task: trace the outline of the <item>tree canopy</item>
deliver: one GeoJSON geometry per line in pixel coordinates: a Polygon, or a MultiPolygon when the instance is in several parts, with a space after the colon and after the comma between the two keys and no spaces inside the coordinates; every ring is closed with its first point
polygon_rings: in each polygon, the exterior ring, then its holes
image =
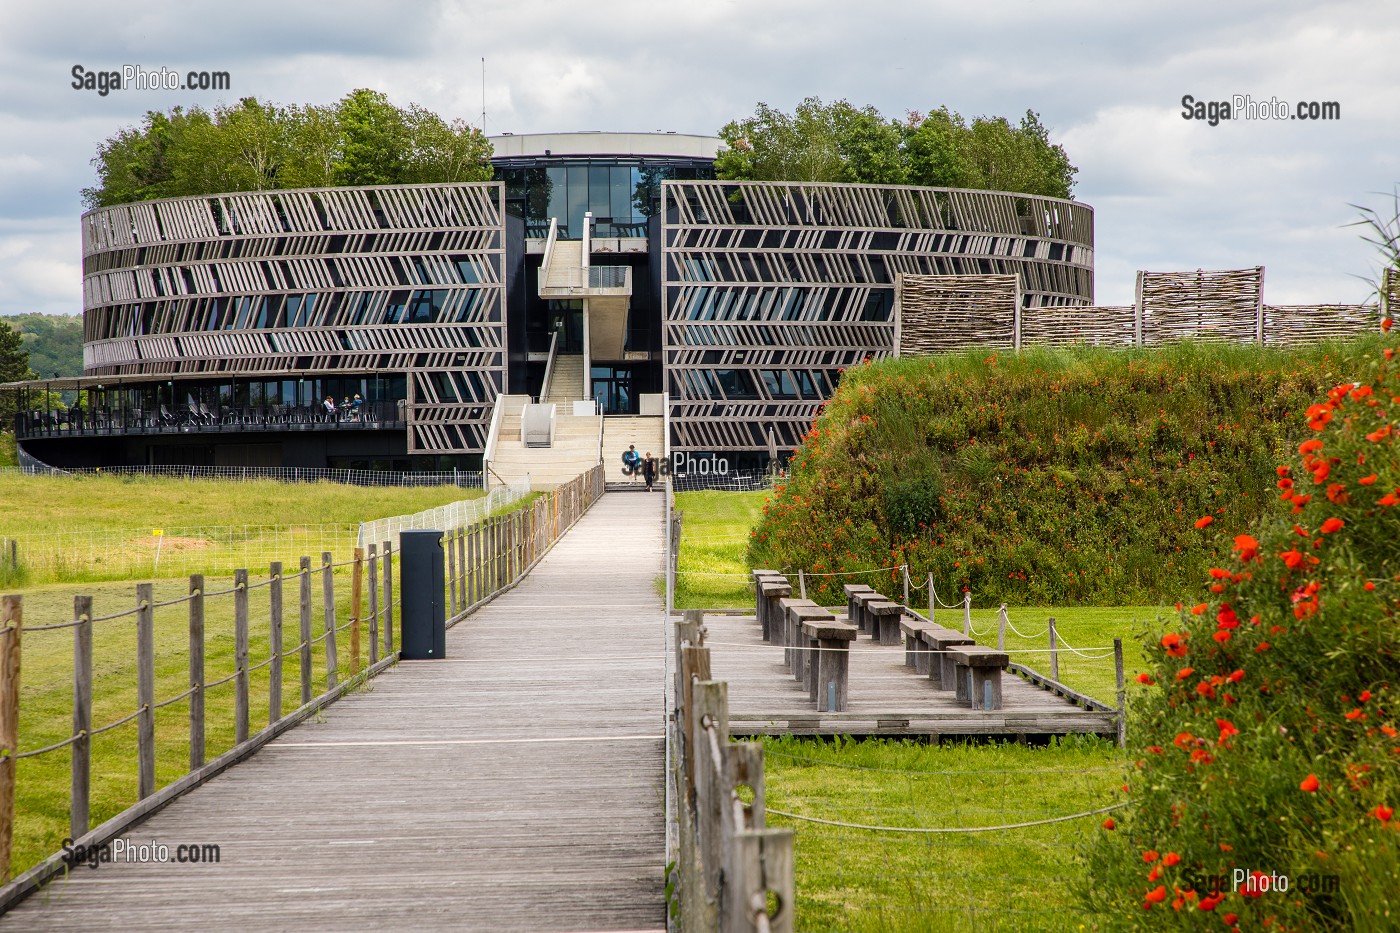
{"type": "Polygon", "coordinates": [[[808,97],[789,114],[759,102],[753,115],[729,123],[719,131],[728,147],[716,161],[716,174],[724,179],[870,183],[987,189],[1070,199],[1076,171],[1061,145],[1052,143],[1039,115],[1029,109],[1016,126],[1003,117],[976,117],[970,121],[945,107],[923,114],[911,111],[904,120],[887,120],[872,106],[858,108],[843,99],[827,105],[818,98],[808,97]]]}
{"type": "Polygon", "coordinates": [[[207,111],[199,107],[147,113],[141,126],[123,128],[101,144],[93,161],[98,184],[83,191],[84,202],[91,208],[151,199],[225,192],[354,185],[483,181],[492,178],[491,145],[480,130],[459,119],[449,121],[415,104],[402,109],[377,90],[357,89],[332,106],[275,104],[251,97],[207,111]]]}
{"type": "Polygon", "coordinates": [[[42,377],[57,375],[66,377],[83,375],[83,325],[81,315],[52,315],[37,313],[24,313],[8,317],[4,322],[19,332],[24,351],[28,353],[28,367],[42,377]]]}
{"type": "MultiPolygon", "coordinates": [[[[27,380],[35,377],[29,366],[29,354],[25,347],[20,333],[6,321],[0,319],[0,383],[27,380]]],[[[0,392],[0,432],[13,429],[16,399],[15,392],[0,392]]]]}

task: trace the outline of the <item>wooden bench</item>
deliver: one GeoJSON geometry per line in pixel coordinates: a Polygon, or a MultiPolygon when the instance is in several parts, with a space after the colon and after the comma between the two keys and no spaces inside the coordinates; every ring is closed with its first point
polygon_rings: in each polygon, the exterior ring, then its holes
{"type": "Polygon", "coordinates": [[[807,652],[812,656],[805,669],[809,698],[814,701],[818,712],[841,712],[847,709],[849,666],[849,643],[858,636],[855,626],[842,622],[804,619],[801,630],[813,651],[807,652]]]}
{"type": "Polygon", "coordinates": [[[928,675],[931,654],[923,641],[923,631],[942,628],[931,623],[912,617],[903,617],[899,624],[905,647],[905,666],[914,669],[919,675],[928,675]]]}
{"type": "Polygon", "coordinates": [[[951,649],[975,644],[973,639],[960,633],[941,627],[925,627],[921,636],[925,645],[934,653],[930,657],[928,672],[929,679],[935,688],[943,690],[954,690],[956,681],[956,667],[951,656],[951,649]]]}
{"type": "Polygon", "coordinates": [[[882,598],[877,600],[865,600],[862,607],[869,623],[872,639],[876,639],[882,645],[898,645],[900,641],[900,621],[904,613],[904,607],[899,603],[882,598]]]}
{"type": "Polygon", "coordinates": [[[848,604],[853,607],[856,617],[849,620],[857,625],[859,630],[869,634],[872,639],[878,639],[879,635],[878,624],[871,613],[867,612],[865,608],[868,603],[875,602],[889,602],[888,598],[872,589],[854,591],[848,598],[848,604]]]}
{"type": "Polygon", "coordinates": [[[1008,662],[1008,654],[989,647],[973,645],[951,648],[949,655],[956,667],[956,700],[967,703],[972,709],[997,710],[1002,708],[1002,674],[1008,662]]]}
{"type": "Polygon", "coordinates": [[[807,671],[813,654],[802,627],[804,622],[836,622],[834,615],[825,609],[814,604],[808,605],[789,605],[785,611],[787,621],[786,632],[790,670],[794,678],[805,685],[807,681],[807,671]]]}
{"type": "Polygon", "coordinates": [[[764,641],[771,644],[779,641],[778,635],[782,625],[777,623],[782,611],[778,601],[791,597],[792,591],[791,585],[782,577],[761,579],[758,583],[757,613],[764,641]]]}
{"type": "Polygon", "coordinates": [[[817,607],[814,601],[793,596],[779,598],[777,608],[770,620],[771,639],[776,644],[781,644],[784,648],[784,664],[793,667],[793,647],[796,643],[788,610],[794,607],[817,607]]]}
{"type": "Polygon", "coordinates": [[[762,568],[757,568],[751,571],[755,595],[755,616],[760,625],[765,641],[770,641],[771,617],[770,608],[765,602],[762,587],[764,583],[774,582],[786,584],[786,578],[778,571],[762,568]]]}
{"type": "Polygon", "coordinates": [[[848,619],[850,623],[856,625],[859,630],[865,630],[864,617],[859,603],[855,598],[855,594],[864,593],[874,593],[873,588],[866,584],[844,584],[843,589],[847,599],[848,619]]]}

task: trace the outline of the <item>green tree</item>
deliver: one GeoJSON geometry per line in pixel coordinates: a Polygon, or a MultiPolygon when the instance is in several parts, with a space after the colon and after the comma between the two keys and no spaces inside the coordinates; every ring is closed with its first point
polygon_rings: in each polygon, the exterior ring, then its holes
{"type": "Polygon", "coordinates": [[[287,124],[289,151],[285,169],[282,175],[283,187],[294,188],[327,187],[335,184],[335,169],[340,161],[344,143],[344,135],[334,108],[311,105],[288,107],[284,113],[287,124]]]}
{"type": "Polygon", "coordinates": [[[54,374],[67,377],[82,375],[83,328],[81,315],[50,315],[29,313],[11,316],[7,322],[20,333],[25,350],[28,354],[29,366],[34,372],[47,376],[54,374]]]}
{"type": "MultiPolygon", "coordinates": [[[[19,381],[35,378],[35,374],[30,369],[28,352],[25,348],[21,333],[7,322],[0,320],[0,383],[19,381]]],[[[13,430],[14,418],[16,407],[16,393],[0,390],[0,431],[8,432],[13,430]]]]}
{"type": "Polygon", "coordinates": [[[806,98],[789,114],[760,102],[752,116],[728,123],[719,131],[728,148],[716,160],[716,173],[724,179],[875,183],[991,189],[1062,198],[1070,198],[1076,170],[1060,145],[1052,143],[1037,114],[1029,110],[1017,126],[1002,117],[978,117],[968,124],[961,115],[942,107],[925,116],[911,112],[906,122],[887,121],[874,107],[857,108],[843,99],[827,105],[817,98],[806,98]]]}
{"type": "Polygon", "coordinates": [[[481,131],[459,119],[448,123],[437,115],[415,104],[404,114],[408,143],[403,179],[407,183],[472,182],[490,180],[493,172],[489,161],[494,148],[481,131]]]}
{"type": "Polygon", "coordinates": [[[377,185],[403,183],[409,158],[410,133],[403,111],[393,105],[383,93],[366,89],[358,89],[345,96],[336,106],[336,115],[343,133],[343,143],[340,158],[335,167],[334,177],[338,185],[377,185]]]}

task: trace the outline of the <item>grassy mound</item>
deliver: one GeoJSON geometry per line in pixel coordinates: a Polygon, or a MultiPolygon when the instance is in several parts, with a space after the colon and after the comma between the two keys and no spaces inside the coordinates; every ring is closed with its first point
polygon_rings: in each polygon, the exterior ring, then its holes
{"type": "Polygon", "coordinates": [[[1313,397],[1346,377],[1376,340],[1290,351],[1231,346],[1182,345],[1161,350],[1035,350],[1012,355],[978,353],[881,361],[845,371],[841,385],[795,456],[792,480],[776,491],[750,541],[752,565],[826,572],[865,570],[908,563],[917,581],[932,571],[936,588],[948,602],[965,586],[980,604],[1168,604],[1190,589],[1217,556],[1216,544],[1206,533],[1180,534],[1184,518],[1209,515],[1234,528],[1258,519],[1273,499],[1274,465],[1307,429],[1299,413],[1313,397]]]}

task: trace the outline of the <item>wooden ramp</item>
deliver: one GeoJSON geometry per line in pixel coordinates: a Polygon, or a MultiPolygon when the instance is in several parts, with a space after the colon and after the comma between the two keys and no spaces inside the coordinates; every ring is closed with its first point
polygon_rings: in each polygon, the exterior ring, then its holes
{"type": "Polygon", "coordinates": [[[956,702],[952,691],[935,690],[926,678],[905,667],[903,647],[881,646],[863,634],[850,644],[849,709],[840,713],[817,712],[804,687],[792,677],[783,661],[783,649],[765,644],[755,617],[712,615],[705,616],[705,644],[710,648],[712,678],[729,682],[730,735],[988,735],[1021,736],[1063,734],[1077,732],[1117,736],[1117,713],[1106,708],[1087,709],[1052,691],[1033,684],[1010,672],[1003,676],[1003,709],[990,712],[973,710],[956,702]]]}
{"type": "Polygon", "coordinates": [[[323,722],[300,725],[224,774],[176,801],[127,835],[133,842],[217,844],[218,864],[110,864],[60,877],[0,919],[0,927],[25,931],[134,929],[583,931],[664,929],[664,611],[653,582],[663,570],[665,495],[605,495],[522,583],[448,632],[448,660],[403,663],[326,711],[323,722]]]}

